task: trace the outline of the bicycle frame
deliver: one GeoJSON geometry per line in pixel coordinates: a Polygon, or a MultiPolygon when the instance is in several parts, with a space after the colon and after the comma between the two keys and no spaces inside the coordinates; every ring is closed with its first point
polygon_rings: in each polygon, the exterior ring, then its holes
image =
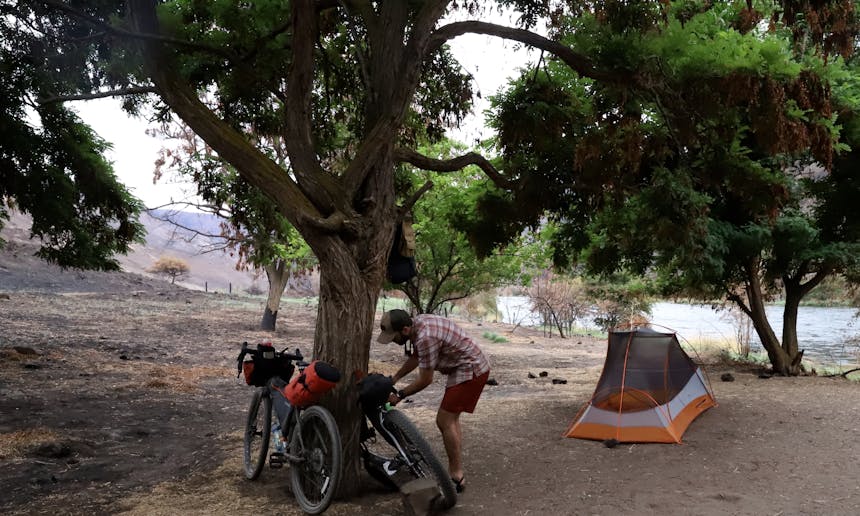
{"type": "MultiPolygon", "coordinates": [[[[286,419],[283,423],[279,422],[281,429],[284,442],[288,444],[288,440],[292,435],[296,426],[299,429],[297,433],[299,441],[300,449],[304,449],[304,443],[302,439],[301,425],[302,425],[300,414],[307,408],[291,406],[285,398],[284,400],[288,405],[290,411],[286,419]]],[[[292,463],[302,463],[305,459],[289,453],[289,446],[286,450],[283,454],[284,459],[292,463]]],[[[270,383],[265,388],[266,390],[264,395],[269,396],[274,402],[280,394],[274,386],[270,383]]],[[[299,368],[300,372],[304,368],[299,368]]]]}
{"type": "MultiPolygon", "coordinates": [[[[417,475],[418,473],[415,467],[415,462],[403,447],[398,438],[389,430],[385,426],[385,417],[389,410],[387,404],[378,408],[371,414],[364,413],[366,420],[370,421],[372,429],[378,434],[393,448],[397,451],[397,455],[412,472],[417,475]]],[[[365,446],[365,442],[375,437],[374,433],[370,431],[370,435],[360,441],[364,452],[372,455],[380,459],[388,459],[372,452],[365,446]]]]}

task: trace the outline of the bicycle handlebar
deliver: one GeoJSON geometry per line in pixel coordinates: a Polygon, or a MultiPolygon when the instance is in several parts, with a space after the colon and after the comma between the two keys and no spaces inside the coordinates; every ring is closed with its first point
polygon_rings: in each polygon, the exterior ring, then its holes
{"type": "MultiPolygon", "coordinates": [[[[296,364],[299,368],[303,368],[308,365],[303,356],[298,348],[296,348],[294,353],[288,353],[286,348],[280,351],[274,350],[274,357],[285,359],[291,362],[296,362],[296,364]]],[[[246,340],[243,344],[237,359],[239,374],[242,370],[242,365],[245,355],[251,355],[252,357],[256,357],[265,351],[255,348],[249,347],[248,343],[246,340]]]]}

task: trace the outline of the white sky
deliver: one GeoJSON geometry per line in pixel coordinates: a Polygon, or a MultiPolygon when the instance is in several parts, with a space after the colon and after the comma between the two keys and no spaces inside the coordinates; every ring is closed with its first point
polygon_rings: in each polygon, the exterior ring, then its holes
{"type": "MultiPolygon", "coordinates": [[[[166,176],[153,185],[154,164],[161,146],[157,138],[144,134],[148,126],[147,121],[129,117],[120,108],[120,102],[113,98],[76,102],[71,104],[83,119],[104,139],[111,143],[113,147],[106,155],[112,161],[120,181],[149,208],[160,206],[175,201],[192,200],[195,190],[194,185],[189,183],[174,183],[172,178],[166,176]]],[[[516,43],[493,37],[469,34],[458,37],[451,42],[452,51],[467,72],[474,76],[473,89],[481,94],[482,98],[475,98],[474,113],[465,122],[460,130],[448,133],[452,137],[470,145],[476,139],[488,137],[489,133],[485,130],[483,111],[489,107],[488,97],[494,94],[527,62],[537,60],[538,53],[521,47],[516,43]]],[[[507,24],[501,15],[490,15],[499,23],[507,24]]]]}

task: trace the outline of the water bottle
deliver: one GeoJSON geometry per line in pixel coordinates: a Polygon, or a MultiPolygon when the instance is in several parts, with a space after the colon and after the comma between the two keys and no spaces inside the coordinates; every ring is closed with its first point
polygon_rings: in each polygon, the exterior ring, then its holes
{"type": "Polygon", "coordinates": [[[273,448],[276,453],[284,453],[286,449],[280,425],[278,422],[273,422],[271,432],[273,448]]]}

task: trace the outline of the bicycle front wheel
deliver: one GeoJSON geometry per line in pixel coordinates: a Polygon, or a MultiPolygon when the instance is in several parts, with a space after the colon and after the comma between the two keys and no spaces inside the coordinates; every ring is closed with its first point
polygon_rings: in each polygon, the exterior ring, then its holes
{"type": "Polygon", "coordinates": [[[294,495],[301,509],[309,514],[319,514],[327,509],[333,498],[340,478],[342,458],[341,438],[335,421],[329,410],[315,405],[303,410],[291,433],[290,442],[290,454],[298,459],[291,462],[291,484],[294,495]]]}
{"type": "Polygon", "coordinates": [[[423,478],[429,478],[435,481],[439,489],[440,496],[436,505],[441,510],[446,510],[454,506],[457,500],[455,488],[446,468],[440,463],[429,444],[423,437],[418,430],[405,414],[397,410],[391,410],[386,413],[384,425],[397,439],[412,463],[411,470],[416,477],[423,478]]]}
{"type": "Polygon", "coordinates": [[[272,422],[272,400],[263,386],[255,390],[248,411],[244,439],[244,473],[247,479],[252,480],[258,478],[266,462],[272,422]]]}

